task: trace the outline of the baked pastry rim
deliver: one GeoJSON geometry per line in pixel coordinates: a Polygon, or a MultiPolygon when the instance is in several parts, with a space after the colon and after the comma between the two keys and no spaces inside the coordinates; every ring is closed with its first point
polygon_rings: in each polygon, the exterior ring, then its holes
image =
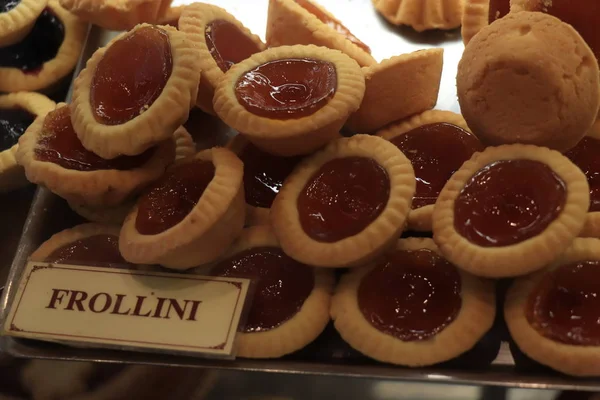
{"type": "Polygon", "coordinates": [[[0,47],[8,46],[17,43],[25,37],[29,32],[31,28],[48,4],[48,0],[21,0],[15,7],[8,11],[0,13],[0,47]]]}

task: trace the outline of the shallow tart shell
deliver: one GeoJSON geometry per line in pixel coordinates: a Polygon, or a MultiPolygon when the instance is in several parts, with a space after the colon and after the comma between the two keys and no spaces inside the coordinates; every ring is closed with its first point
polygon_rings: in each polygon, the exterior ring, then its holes
{"type": "Polygon", "coordinates": [[[179,162],[189,162],[195,159],[214,162],[215,176],[208,185],[195,207],[183,220],[174,226],[156,235],[141,235],[135,227],[138,212],[137,204],[126,218],[122,228],[119,245],[124,258],[130,262],[142,264],[158,264],[171,269],[184,270],[214,261],[224,253],[244,227],[245,211],[243,180],[243,163],[230,151],[223,148],[214,148],[197,153],[194,158],[188,158],[179,162]]]}
{"type": "MultiPolygon", "coordinates": [[[[355,60],[362,66],[369,66],[376,63],[375,59],[366,51],[349,40],[344,36],[298,4],[293,0],[269,0],[269,4],[266,36],[268,47],[274,47],[299,44],[306,45],[312,44],[342,51],[355,60]]],[[[311,3],[323,13],[333,20],[339,20],[316,2],[311,0],[311,3]]]]}
{"type": "Polygon", "coordinates": [[[73,97],[71,105],[72,123],[84,147],[104,158],[109,159],[122,155],[135,155],[170,137],[176,129],[186,121],[197,94],[200,73],[198,68],[199,54],[194,44],[185,34],[170,26],[159,26],[168,34],[173,60],[172,72],[161,94],[147,110],[127,122],[117,125],[105,125],[96,121],[90,101],[91,87],[98,64],[112,44],[128,36],[134,31],[152,25],[142,24],[137,26],[131,31],[120,34],[103,47],[95,52],[74,82],[73,97]]]}
{"type": "Polygon", "coordinates": [[[470,41],[480,30],[489,25],[489,4],[490,0],[465,0],[464,13],[463,11],[461,33],[463,40],[463,42],[466,46],[470,41]]]}
{"type": "MultiPolygon", "coordinates": [[[[277,327],[263,332],[253,332],[249,333],[239,332],[236,338],[237,342],[237,356],[248,358],[277,358],[301,349],[316,339],[322,332],[328,323],[331,294],[335,280],[331,271],[311,267],[314,273],[314,286],[312,291],[305,301],[301,308],[294,316],[277,327]]],[[[260,247],[280,247],[279,242],[269,226],[254,226],[244,230],[238,239],[221,259],[227,259],[245,250],[260,247]]]]}
{"type": "Polygon", "coordinates": [[[215,114],[213,107],[213,98],[215,89],[224,74],[212,56],[206,43],[205,34],[207,25],[216,20],[224,20],[234,25],[249,38],[263,51],[266,47],[259,37],[253,33],[234,17],[222,8],[213,5],[202,3],[194,3],[185,7],[179,20],[179,29],[186,34],[197,46],[201,55],[199,66],[202,76],[196,101],[196,105],[204,111],[210,114],[215,114]]]}
{"type": "Polygon", "coordinates": [[[37,91],[45,89],[50,90],[71,72],[77,63],[84,44],[88,29],[88,25],[83,22],[60,6],[57,0],[48,0],[48,6],[63,24],[65,34],[63,42],[60,47],[55,58],[44,63],[38,73],[33,74],[24,72],[18,68],[4,67],[0,67],[0,92],[37,91]]]}
{"type": "MultiPolygon", "coordinates": [[[[377,265],[373,264],[365,267],[357,268],[344,275],[336,288],[331,307],[331,315],[336,329],[345,341],[355,349],[369,357],[383,362],[412,367],[432,365],[452,359],[473,348],[477,343],[492,327],[496,311],[494,283],[490,281],[481,279],[459,270],[462,302],[460,310],[454,321],[433,337],[422,341],[402,341],[377,329],[364,316],[358,304],[357,293],[363,278],[377,265]]],[[[407,251],[425,249],[441,254],[432,239],[420,238],[409,238],[396,241],[395,250],[407,251]]]]}
{"type": "MultiPolygon", "coordinates": [[[[46,115],[41,115],[36,119],[19,140],[19,147],[17,153],[17,162],[24,167],[27,179],[31,182],[45,186],[51,191],[71,202],[86,204],[90,206],[107,206],[116,205],[138,192],[147,184],[161,176],[165,169],[174,159],[174,141],[166,140],[158,145],[150,159],[144,164],[138,168],[127,170],[113,170],[79,171],[64,168],[51,162],[39,161],[35,156],[35,150],[39,139],[43,133],[43,126],[46,115]]],[[[60,103],[56,108],[67,107],[65,103],[60,103]]]]}
{"type": "Polygon", "coordinates": [[[264,151],[282,156],[309,154],[339,136],[339,131],[351,113],[357,110],[362,101],[365,90],[365,80],[361,69],[355,61],[339,51],[321,47],[296,45],[271,48],[233,66],[224,76],[217,87],[213,103],[215,112],[228,125],[240,132],[250,141],[264,151]],[[281,120],[262,117],[248,111],[238,102],[235,91],[235,85],[243,74],[254,68],[271,61],[291,58],[304,58],[320,60],[334,63],[337,75],[337,88],[335,93],[323,107],[308,116],[294,119],[281,120]]]}
{"type": "Polygon", "coordinates": [[[35,22],[48,3],[48,0],[21,0],[17,6],[6,12],[0,13],[0,47],[5,47],[16,43],[20,41],[29,33],[35,22]]]}
{"type": "Polygon", "coordinates": [[[397,25],[408,25],[418,32],[434,29],[452,29],[460,26],[464,0],[372,0],[375,7],[390,23],[397,25]]]}
{"type": "Polygon", "coordinates": [[[537,146],[516,144],[496,147],[489,147],[481,153],[475,153],[450,179],[440,194],[434,208],[433,219],[433,227],[434,239],[444,257],[457,266],[475,275],[496,278],[524,275],[540,269],[557,259],[570,245],[574,239],[582,230],[589,206],[589,187],[584,173],[566,158],[556,151],[537,146]],[[538,161],[548,166],[565,183],[566,197],[564,208],[541,234],[512,245],[500,247],[484,247],[474,244],[457,232],[454,226],[454,209],[455,201],[468,181],[482,168],[496,161],[518,159],[538,161]]]}
{"type": "Polygon", "coordinates": [[[172,0],[129,0],[125,1],[119,0],[59,0],[62,6],[81,19],[99,26],[105,29],[118,31],[131,29],[137,24],[145,22],[150,23],[156,23],[169,7],[172,0]]]}
{"type": "MultiPolygon", "coordinates": [[[[395,138],[421,126],[430,124],[446,122],[457,126],[469,132],[471,132],[464,119],[461,115],[449,111],[429,110],[408,119],[397,124],[392,125],[375,133],[379,136],[390,141],[395,138]]],[[[410,210],[408,216],[406,229],[415,231],[428,232],[432,231],[432,219],[434,204],[410,210]]]]}
{"type": "Polygon", "coordinates": [[[301,162],[287,179],[272,205],[270,215],[271,223],[284,251],[291,257],[305,264],[322,267],[339,268],[358,265],[368,262],[382,253],[395,242],[403,230],[415,190],[415,176],[410,162],[395,145],[378,137],[365,135],[356,135],[350,138],[344,138],[334,141],[321,151],[301,162]],[[379,216],[361,232],[333,243],[319,242],[310,237],[301,226],[297,204],[297,200],[307,183],[322,166],[331,160],[354,156],[371,158],[386,170],[390,183],[390,192],[388,202],[379,216]]]}
{"type": "Polygon", "coordinates": [[[370,67],[363,67],[366,84],[365,96],[359,109],[351,115],[347,123],[347,127],[354,132],[363,133],[372,132],[383,127],[388,124],[432,108],[436,106],[441,79],[443,63],[443,48],[422,50],[390,58],[370,67]]]}
{"type": "MultiPolygon", "coordinates": [[[[0,109],[11,108],[20,108],[36,116],[44,115],[55,108],[56,104],[51,100],[41,94],[29,92],[20,92],[4,95],[0,95],[0,109]]],[[[18,143],[10,148],[0,152],[0,192],[13,190],[26,185],[29,183],[26,178],[23,167],[17,164],[16,155],[18,148],[18,143]]]]}
{"type": "Polygon", "coordinates": [[[530,295],[546,274],[563,265],[588,260],[600,260],[600,239],[579,238],[574,241],[572,245],[560,258],[548,268],[518,279],[513,284],[508,291],[504,308],[504,314],[511,336],[521,350],[529,357],[560,372],[571,375],[585,377],[600,376],[600,348],[596,346],[579,346],[562,343],[549,339],[542,335],[534,328],[530,324],[526,317],[525,312],[530,295]]]}

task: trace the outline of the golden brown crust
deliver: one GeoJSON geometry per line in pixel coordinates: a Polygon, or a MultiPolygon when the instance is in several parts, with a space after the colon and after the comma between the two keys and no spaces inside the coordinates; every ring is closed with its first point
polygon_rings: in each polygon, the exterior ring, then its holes
{"type": "Polygon", "coordinates": [[[458,99],[465,119],[476,134],[489,145],[520,143],[549,147],[561,151],[569,150],[587,133],[596,120],[600,102],[600,74],[597,61],[592,51],[573,27],[548,14],[536,12],[512,12],[483,29],[468,44],[458,67],[457,80],[458,99]]]}
{"type": "Polygon", "coordinates": [[[175,160],[178,161],[190,157],[194,156],[196,153],[196,145],[191,135],[184,126],[180,126],[179,128],[174,131],[173,137],[175,144],[175,160]]]}
{"type": "Polygon", "coordinates": [[[463,0],[372,0],[375,7],[390,23],[397,25],[408,25],[419,32],[434,29],[453,29],[459,27],[461,23],[461,18],[463,11],[463,0]]]}
{"type": "Polygon", "coordinates": [[[88,22],[99,26],[105,29],[119,31],[132,29],[136,25],[142,23],[157,23],[170,5],[173,0],[129,0],[125,1],[119,0],[60,0],[61,5],[75,15],[88,22]]]}
{"type": "Polygon", "coordinates": [[[266,47],[259,37],[253,33],[234,17],[222,8],[213,5],[202,3],[194,3],[189,6],[186,6],[179,21],[179,29],[186,34],[198,47],[201,56],[199,67],[202,72],[202,76],[196,100],[196,104],[199,108],[208,113],[214,115],[213,100],[215,89],[224,74],[213,58],[206,43],[205,36],[206,26],[215,20],[224,20],[229,22],[234,25],[256,44],[263,51],[266,47]]]}
{"type": "MultiPolygon", "coordinates": [[[[148,183],[158,178],[169,164],[174,161],[174,142],[170,140],[165,141],[158,145],[150,159],[140,167],[130,170],[112,170],[80,171],[67,169],[51,162],[39,161],[35,156],[35,150],[39,139],[43,133],[43,126],[46,115],[40,115],[20,139],[17,154],[17,162],[24,167],[27,179],[31,182],[45,186],[51,191],[71,202],[85,204],[92,206],[106,206],[115,205],[120,203],[143,188],[148,183]]],[[[60,103],[56,108],[67,107],[65,103],[60,103]]]]}
{"type": "MultiPolygon", "coordinates": [[[[367,266],[355,269],[343,276],[335,291],[332,301],[331,314],[336,329],[347,343],[365,355],[379,361],[400,365],[414,367],[431,365],[452,359],[469,350],[478,342],[493,325],[496,311],[494,282],[475,277],[463,271],[458,270],[461,280],[461,292],[462,306],[454,321],[432,338],[421,341],[404,342],[378,330],[365,318],[358,305],[357,294],[362,280],[377,264],[367,266]]],[[[394,250],[412,250],[427,249],[440,253],[432,239],[411,238],[399,240],[394,250]]]]}
{"type": "Polygon", "coordinates": [[[339,51],[313,46],[296,45],[271,48],[233,66],[224,76],[217,87],[213,103],[215,112],[228,125],[240,132],[255,145],[264,151],[283,156],[308,154],[320,148],[333,139],[339,136],[339,131],[351,113],[357,110],[361,103],[365,89],[364,75],[355,61],[339,51]],[[251,69],[270,61],[287,58],[310,58],[330,62],[335,64],[338,82],[336,92],[326,105],[309,116],[295,119],[279,120],[259,116],[248,111],[238,101],[235,92],[235,85],[241,75],[251,69]]]}
{"type": "MultiPolygon", "coordinates": [[[[314,288],[296,315],[276,328],[263,332],[239,333],[237,337],[237,356],[248,358],[274,358],[289,354],[304,347],[316,339],[324,329],[329,321],[329,309],[332,289],[335,281],[333,274],[329,271],[313,268],[315,281],[314,288]]],[[[238,239],[223,257],[223,259],[229,258],[242,251],[256,247],[280,247],[279,242],[269,226],[255,226],[244,230],[238,239]]]]}
{"type": "Polygon", "coordinates": [[[390,58],[370,67],[364,67],[363,71],[365,75],[366,89],[362,104],[358,110],[350,116],[346,126],[354,132],[365,133],[372,132],[390,123],[433,108],[437,102],[443,64],[443,48],[422,50],[390,58]]]}
{"type": "Polygon", "coordinates": [[[39,73],[34,74],[30,73],[25,73],[18,68],[0,67],[0,92],[37,91],[51,87],[67,76],[74,68],[79,59],[88,30],[88,25],[78,19],[59,5],[58,0],[48,0],[48,6],[56,15],[64,26],[65,36],[55,58],[43,64],[39,73]]]}
{"type": "Polygon", "coordinates": [[[104,158],[109,159],[122,155],[135,155],[172,136],[173,132],[186,121],[197,94],[199,78],[198,62],[199,54],[194,44],[185,34],[170,26],[159,26],[168,34],[173,60],[172,72],[160,96],[141,114],[125,123],[117,125],[104,125],[96,120],[90,102],[90,94],[93,78],[98,64],[112,44],[139,29],[150,26],[146,24],[137,25],[132,31],[123,33],[116,37],[104,47],[96,51],[74,82],[73,95],[71,106],[72,123],[84,147],[104,158]]]}
{"type": "Polygon", "coordinates": [[[72,202],[68,202],[69,207],[77,214],[89,221],[102,224],[121,226],[132,208],[135,206],[135,199],[132,199],[111,207],[91,207],[84,204],[72,202]]]}
{"type": "MultiPolygon", "coordinates": [[[[462,116],[449,111],[431,110],[420,113],[406,120],[390,126],[377,132],[376,135],[390,141],[396,137],[424,125],[436,123],[445,122],[455,125],[469,132],[470,130],[462,116]]],[[[415,209],[411,209],[408,215],[406,230],[422,232],[428,232],[432,231],[432,218],[434,205],[428,205],[415,209]]]]}
{"type": "Polygon", "coordinates": [[[396,146],[378,137],[366,135],[356,135],[350,138],[342,138],[331,143],[324,149],[300,163],[294,171],[287,179],[272,205],[270,216],[271,223],[284,251],[292,258],[309,265],[337,268],[358,265],[370,261],[379,255],[398,238],[404,227],[415,189],[415,176],[410,162],[396,146]],[[353,156],[371,158],[387,171],[390,182],[390,190],[389,199],[382,213],[360,233],[333,243],[319,242],[307,235],[300,224],[297,201],[307,182],[324,164],[334,159],[353,156]]]}
{"type": "Polygon", "coordinates": [[[37,19],[47,5],[49,0],[21,0],[15,7],[8,11],[0,13],[0,47],[5,47],[16,43],[22,40],[31,30],[37,19]]]}
{"type": "MultiPolygon", "coordinates": [[[[44,115],[55,108],[56,104],[51,100],[41,94],[29,92],[20,92],[4,95],[0,95],[0,109],[17,107],[25,110],[35,116],[44,115]]],[[[19,188],[28,184],[23,167],[17,164],[16,156],[18,145],[17,144],[8,149],[0,152],[0,192],[9,191],[19,188]]]]}
{"type": "Polygon", "coordinates": [[[530,295],[546,274],[563,265],[580,261],[589,261],[600,260],[600,239],[578,239],[573,242],[571,247],[554,263],[549,268],[521,278],[515,281],[508,291],[504,308],[504,316],[513,339],[521,350],[531,358],[560,372],[571,375],[583,377],[600,376],[600,348],[596,346],[579,346],[560,343],[547,338],[539,333],[528,321],[525,312],[530,295]]]}
{"type": "Polygon", "coordinates": [[[474,36],[485,27],[489,25],[489,0],[465,0],[465,4],[462,19],[461,36],[462,34],[463,42],[466,46],[474,36]]]}
{"type": "MultiPolygon", "coordinates": [[[[276,47],[286,45],[295,45],[299,44],[306,45],[312,44],[342,51],[363,66],[375,65],[376,61],[370,54],[344,36],[298,4],[293,0],[269,0],[267,27],[267,43],[269,47],[276,47]]],[[[324,8],[315,2],[310,1],[313,5],[330,18],[337,21],[337,18],[324,8]]]]}
{"type": "Polygon", "coordinates": [[[582,230],[589,205],[589,188],[586,177],[581,170],[558,152],[544,148],[528,145],[506,145],[498,147],[489,147],[481,153],[477,153],[452,176],[440,194],[434,208],[433,219],[434,239],[444,256],[455,265],[475,275],[487,277],[508,277],[522,275],[538,270],[552,262],[569,247],[573,240],[582,230]],[[502,247],[484,247],[476,245],[458,233],[454,225],[454,203],[466,184],[476,172],[495,161],[522,159],[538,161],[545,164],[564,182],[566,189],[565,205],[554,221],[540,234],[516,244],[502,247]]]}
{"type": "Polygon", "coordinates": [[[194,158],[189,158],[181,162],[191,161],[195,159],[213,161],[215,168],[215,175],[192,211],[178,224],[156,235],[142,235],[135,228],[138,210],[137,206],[131,211],[124,223],[121,233],[119,246],[124,258],[130,262],[144,264],[160,264],[170,269],[184,270],[214,261],[225,252],[243,228],[245,215],[243,179],[243,164],[231,151],[223,148],[214,148],[197,153],[194,158]]]}

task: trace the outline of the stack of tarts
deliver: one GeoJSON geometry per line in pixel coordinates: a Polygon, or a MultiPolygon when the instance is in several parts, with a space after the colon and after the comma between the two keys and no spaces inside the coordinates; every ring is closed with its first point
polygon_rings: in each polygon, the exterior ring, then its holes
{"type": "MultiPolygon", "coordinates": [[[[495,138],[458,114],[435,110],[442,66],[442,50],[436,49],[398,56],[377,65],[365,46],[332,15],[311,1],[270,0],[267,45],[223,9],[198,2],[183,8],[177,27],[142,24],[122,34],[94,54],[75,82],[72,102],[40,114],[19,141],[16,157],[30,179],[66,199],[74,210],[93,222],[55,234],[31,256],[40,260],[131,268],[163,267],[182,272],[251,278],[258,282],[246,323],[240,327],[239,352],[240,357],[271,358],[293,353],[317,339],[331,319],[343,340],[366,356],[386,363],[414,367],[444,363],[471,352],[487,337],[496,319],[495,278],[519,278],[509,293],[505,312],[514,340],[532,358],[570,374],[598,375],[596,352],[584,353],[581,346],[598,346],[599,336],[591,321],[598,316],[592,300],[578,300],[581,293],[595,297],[597,253],[597,211],[595,135],[583,137],[589,127],[576,125],[559,138],[550,129],[535,136],[536,144],[527,141],[529,130],[495,138]],[[225,146],[198,151],[182,126],[194,104],[241,133],[225,146]],[[343,127],[364,133],[348,137],[339,134],[343,127]],[[400,87],[409,101],[394,101],[400,87]],[[571,301],[578,306],[567,310],[563,303],[571,301]],[[578,357],[565,363],[565,353],[578,357]],[[581,325],[568,316],[580,316],[581,325]]],[[[563,123],[577,113],[599,110],[598,63],[582,38],[556,21],[557,31],[566,33],[585,62],[571,71],[565,63],[565,75],[577,73],[576,82],[591,78],[592,88],[580,89],[560,119],[563,123]]],[[[459,89],[467,86],[476,70],[465,60],[459,69],[459,89]]],[[[533,32],[542,21],[527,15],[513,23],[520,29],[525,21],[533,32]]],[[[464,116],[476,114],[466,96],[480,93],[470,87],[464,94],[464,116]]],[[[533,70],[525,75],[544,80],[533,70]]],[[[483,86],[498,87],[498,79],[483,86]]],[[[476,121],[493,117],[490,111],[476,121]]]]}

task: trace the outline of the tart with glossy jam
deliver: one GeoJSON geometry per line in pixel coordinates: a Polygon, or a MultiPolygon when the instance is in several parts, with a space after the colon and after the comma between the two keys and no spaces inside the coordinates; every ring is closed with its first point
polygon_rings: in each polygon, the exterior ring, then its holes
{"type": "Polygon", "coordinates": [[[554,263],[548,268],[531,275],[520,278],[514,282],[507,295],[504,310],[505,319],[513,339],[521,350],[530,358],[563,373],[578,376],[600,376],[600,305],[600,239],[575,239],[572,246],[554,263]]]}
{"type": "Polygon", "coordinates": [[[443,66],[443,49],[427,49],[390,58],[370,67],[364,67],[366,89],[362,104],[358,110],[351,115],[346,125],[353,132],[364,133],[373,132],[390,123],[401,120],[410,116],[433,108],[437,102],[443,66]]]}
{"type": "Polygon", "coordinates": [[[72,72],[79,58],[88,29],[87,25],[61,7],[56,0],[48,0],[48,6],[42,12],[27,35],[18,42],[0,48],[0,92],[35,91],[41,90],[48,91],[55,90],[58,84],[72,72]]]}
{"type": "Polygon", "coordinates": [[[303,158],[299,156],[285,157],[273,155],[260,150],[241,135],[237,135],[228,143],[228,148],[235,152],[244,164],[244,187],[246,203],[246,226],[263,225],[270,225],[269,216],[271,206],[286,179],[303,158]]]}
{"type": "Polygon", "coordinates": [[[433,212],[433,229],[434,239],[445,257],[455,265],[476,275],[488,277],[507,277],[523,275],[537,270],[556,260],[570,245],[583,228],[590,202],[589,187],[585,176],[581,170],[560,153],[545,148],[528,145],[507,145],[498,147],[489,147],[481,153],[477,153],[452,176],[439,195],[433,212]]]}
{"type": "Polygon", "coordinates": [[[273,203],[270,214],[271,223],[284,251],[293,258],[306,264],[322,267],[344,267],[358,265],[369,261],[382,253],[397,240],[404,227],[415,189],[415,176],[410,162],[395,145],[379,137],[364,135],[356,135],[350,138],[338,139],[319,152],[303,161],[287,179],[273,203]]]}
{"type": "Polygon", "coordinates": [[[38,116],[44,115],[55,108],[55,103],[43,95],[35,93],[20,92],[0,96],[0,192],[12,190],[27,184],[23,168],[17,164],[16,157],[18,146],[18,140],[38,116]]]}
{"type": "Polygon", "coordinates": [[[174,140],[167,140],[137,156],[122,156],[108,160],[102,158],[92,152],[85,149],[79,140],[71,123],[70,108],[65,104],[59,104],[55,110],[37,118],[20,139],[17,154],[17,162],[23,166],[28,180],[34,183],[46,186],[50,190],[69,201],[98,207],[116,205],[138,192],[145,186],[162,175],[165,169],[174,159],[174,140]]]}
{"type": "Polygon", "coordinates": [[[121,252],[128,261],[143,264],[157,264],[173,269],[184,270],[214,261],[224,253],[244,227],[245,212],[243,178],[243,164],[232,151],[222,148],[213,148],[199,153],[194,157],[182,161],[172,167],[140,196],[135,207],[126,219],[121,232],[120,241],[121,252]]]}
{"type": "Polygon", "coordinates": [[[134,266],[123,259],[119,251],[119,227],[112,225],[90,224],[79,225],[73,228],[64,230],[54,235],[34,251],[29,257],[30,261],[36,261],[60,264],[66,264],[116,268],[130,268],[134,266]]]}
{"type": "Polygon", "coordinates": [[[464,0],[372,0],[375,7],[389,22],[395,25],[408,25],[418,32],[435,29],[440,29],[447,30],[456,28],[461,25],[461,19],[463,11],[463,4],[464,0]]]}
{"type": "Polygon", "coordinates": [[[0,47],[5,47],[21,41],[31,30],[37,19],[47,5],[48,0],[5,0],[0,5],[0,47]]]}
{"type": "Polygon", "coordinates": [[[333,274],[329,271],[317,269],[303,264],[291,258],[283,252],[277,239],[268,226],[255,226],[245,230],[227,253],[210,271],[210,275],[253,279],[257,283],[245,323],[240,327],[237,339],[237,356],[249,358],[276,358],[296,351],[306,346],[318,337],[329,322],[329,309],[334,280],[333,274]]]}
{"type": "Polygon", "coordinates": [[[301,44],[305,45],[312,44],[339,50],[356,60],[362,66],[374,65],[376,61],[371,55],[371,49],[355,36],[332,14],[313,0],[269,0],[269,5],[266,36],[268,47],[274,47],[301,44]]]}
{"type": "Polygon", "coordinates": [[[179,29],[188,35],[197,45],[201,54],[200,67],[202,76],[196,101],[196,105],[207,113],[214,114],[213,103],[214,91],[224,74],[234,65],[265,49],[264,43],[240,22],[225,10],[219,7],[203,3],[195,3],[185,7],[179,20],[179,29]]]}
{"type": "Polygon", "coordinates": [[[443,257],[431,239],[411,238],[397,241],[395,248],[386,253],[381,259],[369,266],[354,269],[343,277],[337,287],[332,301],[331,314],[336,329],[347,343],[368,357],[384,362],[411,367],[433,365],[455,358],[471,349],[492,327],[496,313],[495,290],[492,282],[478,278],[458,269],[443,257]]]}
{"type": "Polygon", "coordinates": [[[121,0],[60,0],[61,5],[79,18],[88,22],[99,26],[105,29],[119,31],[132,29],[136,25],[142,23],[157,23],[166,12],[173,0],[129,0],[125,1],[121,0]]]}
{"type": "Polygon", "coordinates": [[[214,105],[215,112],[225,123],[243,134],[247,139],[259,148],[269,153],[284,156],[309,154],[339,136],[339,131],[351,113],[358,109],[362,101],[365,89],[364,73],[355,61],[339,51],[321,47],[296,45],[273,48],[257,54],[231,68],[220,82],[215,92],[214,105]]]}
{"type": "Polygon", "coordinates": [[[439,194],[450,177],[477,151],[482,151],[484,147],[476,136],[472,133],[461,115],[446,111],[430,110],[378,132],[377,135],[387,139],[398,147],[412,163],[416,178],[416,190],[412,203],[412,208],[407,220],[407,229],[415,231],[432,231],[432,217],[434,206],[439,194]]]}
{"type": "Polygon", "coordinates": [[[199,54],[194,44],[185,34],[170,26],[156,26],[143,24],[116,37],[107,46],[96,51],[75,81],[71,106],[73,125],[84,146],[104,158],[113,158],[122,155],[137,155],[160,142],[170,138],[175,130],[186,121],[196,98],[200,73],[198,68],[199,54]]]}

